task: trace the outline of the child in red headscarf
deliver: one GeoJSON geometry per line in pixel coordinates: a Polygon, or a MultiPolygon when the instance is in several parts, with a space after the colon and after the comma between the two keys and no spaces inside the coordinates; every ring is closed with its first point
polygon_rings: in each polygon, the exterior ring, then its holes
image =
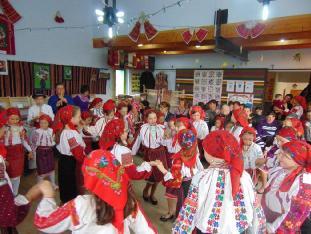
{"type": "Polygon", "coordinates": [[[285,110],[285,113],[288,114],[293,114],[295,115],[297,119],[301,119],[301,118],[306,110],[307,108],[307,103],[305,97],[301,96],[296,96],[291,100],[291,104],[294,106],[289,110],[285,110]]]}
{"type": "Polygon", "coordinates": [[[81,115],[80,129],[81,134],[86,146],[84,151],[85,151],[86,154],[89,154],[93,149],[93,141],[96,141],[92,135],[88,130],[93,120],[93,117],[91,113],[87,111],[86,112],[82,112],[81,115]]]}
{"type": "Polygon", "coordinates": [[[81,171],[80,167],[85,157],[85,144],[80,133],[77,128],[81,120],[81,112],[79,108],[74,106],[69,105],[60,109],[57,113],[54,124],[54,131],[56,135],[56,139],[57,147],[56,147],[60,154],[58,164],[58,177],[60,194],[60,198],[63,203],[65,203],[74,198],[78,195],[78,190],[82,182],[76,179],[80,177],[81,171]]]}
{"type": "Polygon", "coordinates": [[[20,112],[18,108],[8,108],[6,113],[8,118],[7,123],[6,131],[5,133],[4,140],[7,152],[7,158],[8,166],[7,171],[12,183],[13,190],[13,194],[16,196],[18,193],[20,181],[20,178],[23,173],[24,167],[24,153],[25,155],[24,149],[28,150],[28,159],[32,159],[32,150],[28,142],[26,131],[22,124],[21,120],[21,116],[20,112]]]}
{"type": "Polygon", "coordinates": [[[232,134],[226,131],[213,131],[203,140],[203,146],[206,160],[211,165],[207,168],[197,173],[193,178],[186,198],[174,225],[172,233],[192,233],[195,229],[197,234],[206,233],[244,233],[246,230],[252,233],[264,233],[265,222],[263,214],[260,207],[256,202],[256,194],[254,193],[253,184],[249,174],[243,171],[243,163],[240,146],[232,134]]]}
{"type": "Polygon", "coordinates": [[[103,115],[103,100],[100,98],[94,98],[90,104],[89,109],[92,114],[95,118],[95,119],[99,119],[99,118],[103,117],[104,113],[103,115]]]}
{"type": "Polygon", "coordinates": [[[183,129],[178,132],[177,137],[178,143],[180,147],[179,151],[173,155],[172,166],[168,171],[160,161],[157,165],[160,171],[165,175],[163,184],[168,188],[168,192],[172,191],[177,190],[177,203],[177,208],[175,203],[175,207],[169,205],[169,213],[166,215],[161,217],[161,221],[167,221],[175,218],[175,213],[178,215],[180,209],[184,201],[187,196],[192,177],[201,170],[204,169],[201,163],[199,158],[199,154],[197,148],[197,141],[195,132],[189,129],[183,129]]]}
{"type": "Polygon", "coordinates": [[[215,120],[215,124],[213,127],[212,125],[211,132],[213,131],[220,130],[224,130],[225,118],[226,117],[220,116],[216,116],[215,120]]]}
{"type": "Polygon", "coordinates": [[[199,106],[193,106],[190,110],[190,116],[192,120],[192,123],[196,131],[198,142],[198,146],[200,154],[200,156],[202,159],[204,155],[203,151],[202,142],[209,133],[209,129],[207,123],[204,121],[205,117],[205,113],[203,109],[199,106]]]}
{"type": "Polygon", "coordinates": [[[256,139],[256,130],[250,127],[245,127],[242,131],[240,135],[241,140],[240,140],[243,158],[244,166],[244,170],[246,170],[251,176],[254,184],[256,185],[258,193],[262,193],[264,190],[266,183],[267,179],[266,172],[265,172],[261,169],[264,164],[265,164],[266,160],[264,157],[263,153],[260,146],[254,142],[256,139]],[[260,177],[260,180],[257,179],[260,177]]]}
{"type": "Polygon", "coordinates": [[[48,177],[51,182],[56,189],[57,187],[55,181],[55,168],[54,153],[53,148],[55,144],[54,138],[53,129],[51,128],[52,120],[49,116],[44,114],[39,117],[39,128],[33,131],[31,138],[31,144],[33,151],[36,155],[36,162],[37,168],[38,180],[41,181],[45,178],[48,177]]]}
{"type": "MultiPolygon", "coordinates": [[[[144,160],[148,162],[158,160],[162,161],[166,168],[167,167],[166,162],[166,150],[162,143],[164,136],[164,129],[162,125],[157,124],[157,111],[150,109],[145,112],[145,117],[146,123],[141,126],[139,133],[133,144],[132,149],[132,155],[136,155],[140,147],[144,155],[144,160]]],[[[143,191],[143,197],[145,201],[150,201],[153,205],[157,205],[158,201],[154,197],[156,189],[158,184],[163,178],[163,174],[154,166],[152,170],[152,174],[147,180],[146,186],[143,191]]]]}
{"type": "Polygon", "coordinates": [[[233,129],[232,127],[231,132],[237,140],[239,143],[240,141],[240,135],[243,129],[244,128],[248,126],[249,126],[248,117],[244,110],[240,109],[236,109],[235,111],[234,109],[232,116],[231,115],[231,120],[234,124],[233,129]]]}
{"type": "Polygon", "coordinates": [[[62,233],[68,230],[73,234],[98,233],[110,233],[123,234],[132,232],[135,233],[145,233],[152,234],[157,233],[150,223],[143,214],[129,187],[129,180],[128,176],[114,155],[109,152],[100,149],[92,152],[89,156],[85,158],[83,165],[84,186],[89,191],[89,195],[79,196],[66,203],[61,207],[56,206],[55,194],[49,182],[44,182],[36,186],[41,190],[43,197],[38,206],[36,211],[34,223],[39,230],[45,233],[62,233]]]}
{"type": "Polygon", "coordinates": [[[267,221],[267,229],[268,233],[290,233],[288,234],[300,233],[300,228],[304,221],[308,218],[311,211],[311,154],[311,146],[304,142],[296,140],[293,141],[285,143],[281,148],[278,158],[280,164],[280,168],[270,175],[267,187],[262,198],[262,204],[267,221]]]}

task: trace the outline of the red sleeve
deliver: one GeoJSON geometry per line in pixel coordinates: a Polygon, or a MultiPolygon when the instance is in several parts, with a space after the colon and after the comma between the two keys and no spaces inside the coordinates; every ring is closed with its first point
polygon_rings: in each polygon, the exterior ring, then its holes
{"type": "Polygon", "coordinates": [[[83,161],[85,156],[86,156],[84,152],[84,148],[80,145],[78,143],[75,138],[71,138],[69,139],[68,140],[68,141],[71,152],[77,161],[78,161],[82,163],[83,161]]]}
{"type": "Polygon", "coordinates": [[[181,188],[180,187],[182,183],[182,179],[183,179],[181,172],[182,166],[182,161],[179,159],[175,159],[173,162],[173,164],[170,171],[173,177],[173,179],[167,181],[163,181],[163,185],[167,187],[177,188],[181,188]]]}
{"type": "Polygon", "coordinates": [[[138,172],[136,168],[137,168],[136,165],[132,164],[133,165],[127,166],[126,165],[125,170],[127,174],[131,180],[140,180],[149,178],[152,172],[153,171],[148,172],[146,171],[138,172]]]}

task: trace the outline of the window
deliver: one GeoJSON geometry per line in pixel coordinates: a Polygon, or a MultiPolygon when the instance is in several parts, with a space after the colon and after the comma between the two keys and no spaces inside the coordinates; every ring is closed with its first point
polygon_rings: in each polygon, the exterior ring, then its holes
{"type": "Polygon", "coordinates": [[[116,96],[120,95],[124,95],[125,93],[125,74],[124,70],[116,70],[116,82],[115,86],[116,92],[115,91],[116,96]]]}

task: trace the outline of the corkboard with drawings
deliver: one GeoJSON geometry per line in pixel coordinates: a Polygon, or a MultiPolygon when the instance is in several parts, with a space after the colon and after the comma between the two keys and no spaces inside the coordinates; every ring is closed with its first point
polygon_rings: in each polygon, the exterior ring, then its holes
{"type": "MultiPolygon", "coordinates": [[[[266,83],[267,69],[224,69],[223,80],[222,95],[221,99],[222,103],[227,103],[228,94],[226,91],[227,81],[230,80],[254,81],[254,104],[261,104],[264,102],[264,98],[266,90],[265,83],[266,83]]],[[[194,74],[194,70],[199,70],[197,69],[176,69],[176,90],[185,90],[185,95],[187,99],[191,100],[193,97],[194,74]]],[[[200,69],[203,70],[208,70],[206,69],[200,69]]],[[[213,70],[215,69],[210,69],[213,70]]]]}

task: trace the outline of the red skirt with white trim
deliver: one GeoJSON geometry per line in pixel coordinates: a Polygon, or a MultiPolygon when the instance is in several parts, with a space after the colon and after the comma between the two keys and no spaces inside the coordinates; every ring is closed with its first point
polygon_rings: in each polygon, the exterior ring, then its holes
{"type": "Polygon", "coordinates": [[[23,145],[21,144],[16,144],[18,145],[6,146],[7,151],[7,155],[6,160],[7,160],[9,164],[7,170],[7,172],[10,178],[13,178],[21,176],[23,174],[24,166],[24,154],[25,154],[23,145]]]}

